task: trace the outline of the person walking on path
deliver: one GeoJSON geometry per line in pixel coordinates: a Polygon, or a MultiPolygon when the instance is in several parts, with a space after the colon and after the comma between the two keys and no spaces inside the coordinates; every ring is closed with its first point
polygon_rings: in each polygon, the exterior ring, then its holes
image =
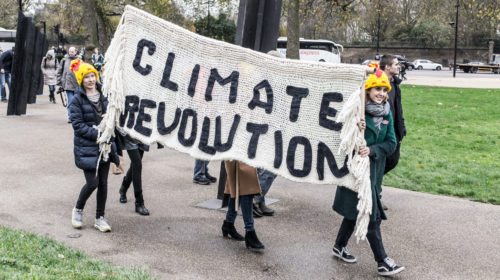
{"type": "Polygon", "coordinates": [[[208,185],[211,183],[215,183],[217,180],[217,178],[213,176],[208,173],[208,161],[205,161],[196,159],[195,161],[193,178],[193,182],[197,184],[204,185],[208,185]]]}
{"type": "Polygon", "coordinates": [[[99,53],[99,49],[97,48],[95,48],[91,58],[92,64],[99,73],[101,70],[101,68],[104,62],[104,57],[103,55],[99,53]]]}
{"type": "Polygon", "coordinates": [[[1,53],[0,58],[0,84],[1,98],[1,102],[7,102],[7,99],[8,100],[6,95],[5,84],[7,84],[9,89],[9,93],[10,95],[11,85],[11,73],[14,54],[14,47],[12,50],[8,50],[4,52],[1,53]]]}
{"type": "Polygon", "coordinates": [[[254,198],[253,213],[254,217],[270,216],[274,216],[275,211],[267,206],[266,207],[265,197],[270,189],[272,184],[277,176],[277,175],[273,173],[263,169],[258,168],[257,171],[258,175],[258,179],[261,187],[261,195],[255,195],[254,198]]]}
{"type": "Polygon", "coordinates": [[[76,47],[70,47],[67,54],[61,61],[58,67],[57,74],[57,85],[61,86],[66,92],[67,97],[67,101],[68,123],[72,122],[71,121],[70,114],[70,105],[72,101],[74,94],[75,90],[79,87],[77,80],[74,73],[70,69],[71,62],[76,59],[76,47]]]}
{"type": "MultiPolygon", "coordinates": [[[[379,190],[383,179],[386,157],[394,152],[396,145],[396,139],[394,133],[393,121],[387,94],[392,89],[385,73],[377,68],[376,74],[371,74],[367,80],[365,86],[367,101],[365,105],[365,117],[359,124],[360,130],[365,130],[366,146],[360,147],[358,154],[363,157],[369,156],[370,162],[370,175],[372,198],[372,210],[368,227],[367,238],[377,263],[378,274],[384,276],[395,275],[406,268],[396,265],[394,261],[388,257],[384,249],[380,228],[381,220],[387,218],[381,205],[379,190]]],[[[344,217],[333,248],[333,256],[349,263],[357,262],[356,258],[350,253],[346,246],[354,230],[358,213],[357,207],[358,201],[357,193],[338,185],[332,209],[344,217]]]]}
{"type": "Polygon", "coordinates": [[[75,206],[72,212],[72,223],[73,227],[78,229],[82,227],[82,222],[83,210],[86,203],[91,194],[97,189],[97,203],[94,227],[102,232],[106,232],[112,230],[110,226],[104,218],[107,195],[107,186],[108,174],[110,166],[110,160],[119,165],[119,160],[114,143],[111,143],[111,152],[108,159],[100,156],[99,150],[99,146],[96,142],[98,135],[98,131],[96,127],[102,120],[102,116],[106,113],[108,101],[102,94],[100,84],[95,83],[98,77],[98,73],[92,65],[85,63],[78,59],[73,61],[70,65],[70,69],[75,73],[75,78],[79,85],[76,89],[74,98],[69,107],[71,111],[71,121],[74,132],[74,151],[75,163],[77,167],[83,170],[86,183],[82,188],[75,206]]]}
{"type": "Polygon", "coordinates": [[[100,74],[102,73],[101,70],[104,63],[104,56],[100,53],[98,48],[96,48],[95,47],[94,52],[91,57],[92,64],[100,74]]]}
{"type": "MultiPolygon", "coordinates": [[[[261,194],[254,197],[253,213],[254,217],[273,216],[275,212],[274,210],[266,206],[265,199],[266,195],[270,189],[272,184],[277,176],[273,173],[263,169],[257,169],[258,177],[259,182],[261,187],[261,194]]],[[[287,59],[284,55],[279,52],[275,50],[272,50],[266,53],[279,58],[287,59]]]]}
{"type": "Polygon", "coordinates": [[[49,102],[56,103],[55,97],[54,92],[55,94],[55,89],[57,82],[57,69],[58,63],[56,59],[55,58],[55,54],[53,50],[49,50],[46,55],[42,60],[41,66],[41,70],[43,74],[44,80],[44,85],[48,85],[50,94],[49,95],[49,102]]]}
{"type": "Polygon", "coordinates": [[[227,178],[224,192],[230,195],[227,214],[222,226],[222,233],[224,237],[230,237],[235,240],[240,241],[246,240],[245,241],[246,248],[251,250],[258,251],[264,250],[264,246],[258,238],[254,227],[253,210],[253,196],[261,193],[256,168],[247,165],[241,162],[235,161],[224,161],[227,174],[227,178]],[[235,209],[235,201],[238,194],[245,227],[245,237],[241,236],[236,230],[234,223],[237,216],[237,209],[235,209]],[[236,184],[236,180],[238,180],[239,187],[237,192],[236,184]]]}
{"type": "Polygon", "coordinates": [[[131,161],[130,167],[125,175],[119,192],[120,196],[119,201],[122,203],[127,203],[127,198],[126,193],[131,183],[133,183],[135,199],[135,211],[139,214],[145,216],[150,214],[147,208],[145,207],[142,189],[142,159],[145,151],[149,151],[149,146],[131,138],[126,132],[118,129],[122,149],[126,150],[131,161]]]}
{"type": "Polygon", "coordinates": [[[397,144],[395,152],[387,157],[384,174],[395,168],[399,161],[401,143],[406,134],[406,129],[404,121],[403,110],[401,101],[402,97],[401,93],[400,84],[403,81],[397,77],[400,66],[396,56],[390,55],[383,55],[380,61],[380,69],[382,69],[389,78],[391,86],[391,89],[388,93],[388,100],[393,118],[394,122],[394,128],[397,144]]]}

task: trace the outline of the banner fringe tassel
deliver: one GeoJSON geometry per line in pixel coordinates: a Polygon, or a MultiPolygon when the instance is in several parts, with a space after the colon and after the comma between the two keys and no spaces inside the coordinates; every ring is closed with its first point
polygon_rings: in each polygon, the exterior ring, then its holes
{"type": "Polygon", "coordinates": [[[352,94],[344,105],[342,110],[337,120],[344,124],[340,135],[341,141],[338,152],[340,154],[347,153],[348,157],[348,169],[355,179],[354,189],[357,191],[358,202],[357,206],[358,214],[356,222],[355,234],[357,242],[360,240],[365,240],[372,210],[372,199],[370,175],[370,164],[369,157],[362,157],[357,154],[361,146],[366,146],[366,142],[364,138],[364,133],[362,133],[357,125],[361,118],[361,103],[360,94],[364,89],[364,85],[356,93],[352,94]],[[349,153],[349,151],[354,151],[354,153],[349,153]]]}

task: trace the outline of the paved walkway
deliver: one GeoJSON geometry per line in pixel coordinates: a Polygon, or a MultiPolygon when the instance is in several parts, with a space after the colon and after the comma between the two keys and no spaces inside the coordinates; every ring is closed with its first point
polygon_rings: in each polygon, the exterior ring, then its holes
{"type": "Polygon", "coordinates": [[[454,79],[452,75],[452,71],[439,71],[417,70],[412,71],[407,71],[406,79],[403,84],[419,85],[438,86],[446,87],[469,88],[498,89],[500,89],[500,75],[491,73],[469,74],[458,72],[454,79]]]}
{"type": "MultiPolygon", "coordinates": [[[[244,248],[244,243],[223,239],[220,230],[225,213],[193,207],[198,203],[216,197],[216,185],[202,186],[191,183],[193,159],[174,150],[153,148],[144,158],[144,190],[146,205],[151,210],[151,217],[141,217],[134,212],[133,201],[123,205],[118,202],[118,190],[123,176],[110,175],[106,215],[113,229],[111,233],[102,234],[92,227],[96,196],[91,197],[85,209],[84,228],[80,230],[72,229],[70,219],[71,211],[84,180],[82,172],[74,166],[72,150],[72,127],[66,123],[65,107],[47,103],[48,96],[41,96],[39,104],[28,106],[28,115],[20,117],[5,117],[6,103],[0,103],[0,224],[33,232],[56,239],[99,259],[121,266],[131,267],[136,266],[147,267],[151,273],[161,279],[377,279],[376,268],[368,243],[351,241],[349,248],[359,261],[355,264],[345,264],[332,258],[331,248],[342,218],[331,210],[335,187],[295,183],[278,177],[268,196],[281,200],[272,207],[276,209],[276,216],[256,219],[257,234],[267,248],[263,254],[252,253],[244,248]],[[80,233],[81,238],[69,238],[68,235],[80,233]]],[[[389,220],[383,222],[382,231],[387,253],[406,269],[397,279],[497,279],[500,274],[500,207],[451,197],[432,195],[385,187],[384,200],[390,208],[388,212],[389,220]]],[[[218,174],[219,161],[209,164],[212,174],[218,174]]],[[[243,233],[243,224],[240,216],[235,225],[243,233]]]]}

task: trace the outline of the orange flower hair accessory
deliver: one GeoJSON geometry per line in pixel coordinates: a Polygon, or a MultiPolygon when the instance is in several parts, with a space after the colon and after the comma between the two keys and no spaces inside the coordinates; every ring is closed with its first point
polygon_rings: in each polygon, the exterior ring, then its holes
{"type": "Polygon", "coordinates": [[[379,69],[379,64],[376,62],[371,62],[371,63],[367,65],[369,67],[379,69]]]}
{"type": "Polygon", "coordinates": [[[71,62],[70,66],[70,70],[74,73],[79,85],[81,85],[83,80],[84,76],[92,72],[95,74],[97,81],[98,77],[98,73],[96,69],[90,64],[83,62],[79,59],[76,59],[71,62]]]}

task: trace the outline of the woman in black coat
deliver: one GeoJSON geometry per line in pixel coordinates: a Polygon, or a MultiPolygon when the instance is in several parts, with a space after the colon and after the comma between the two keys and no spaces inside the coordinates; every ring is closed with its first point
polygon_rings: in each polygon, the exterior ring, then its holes
{"type": "Polygon", "coordinates": [[[72,212],[72,224],[74,228],[82,228],[82,222],[83,210],[86,202],[96,188],[97,190],[97,206],[94,227],[103,232],[111,231],[111,227],[104,218],[104,214],[107,195],[107,183],[110,164],[110,160],[119,165],[119,161],[114,143],[111,143],[112,147],[110,155],[108,160],[100,159],[99,146],[96,142],[98,137],[97,125],[101,122],[103,116],[106,112],[108,102],[102,94],[100,85],[97,82],[98,74],[94,67],[78,59],[71,62],[70,69],[75,73],[79,86],[76,90],[70,106],[71,117],[70,118],[74,131],[74,149],[75,163],[78,168],[82,169],[85,177],[86,183],[82,188],[76,204],[72,212]]]}
{"type": "Polygon", "coordinates": [[[139,214],[145,216],[150,215],[149,210],[145,207],[142,188],[142,159],[145,152],[149,151],[149,145],[146,145],[134,139],[124,131],[117,129],[118,134],[120,137],[121,148],[127,151],[128,154],[131,161],[130,167],[125,175],[119,192],[120,196],[119,203],[127,203],[127,198],[126,193],[131,183],[133,183],[135,199],[135,211],[139,214]]]}

